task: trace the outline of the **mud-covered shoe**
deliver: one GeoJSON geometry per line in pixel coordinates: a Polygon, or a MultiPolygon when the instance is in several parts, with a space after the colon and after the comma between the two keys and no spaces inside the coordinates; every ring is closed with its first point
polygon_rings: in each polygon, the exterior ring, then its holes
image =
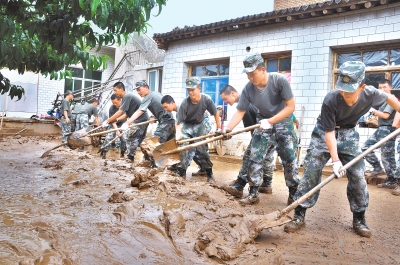
{"type": "Polygon", "coordinates": [[[400,196],[400,179],[396,179],[397,186],[396,187],[393,191],[392,194],[396,196],[400,196]]]}
{"type": "Polygon", "coordinates": [[[264,178],[263,177],[263,182],[259,188],[258,191],[259,193],[272,194],[272,183],[270,179],[264,178]]]}
{"type": "Polygon", "coordinates": [[[287,204],[288,205],[292,204],[294,201],[294,196],[297,190],[298,186],[293,186],[295,187],[288,187],[289,189],[289,193],[288,197],[287,204]]]}
{"type": "Polygon", "coordinates": [[[208,183],[214,183],[215,181],[214,177],[213,176],[212,168],[206,170],[207,180],[208,183]]]}
{"type": "Polygon", "coordinates": [[[121,151],[120,154],[120,158],[124,158],[125,151],[121,151]]]}
{"type": "Polygon", "coordinates": [[[134,162],[134,156],[128,154],[127,157],[127,162],[134,162]]]}
{"type": "Polygon", "coordinates": [[[182,168],[178,167],[175,172],[176,174],[183,178],[186,178],[186,170],[182,168]]]}
{"type": "Polygon", "coordinates": [[[196,172],[192,173],[192,176],[206,176],[207,174],[205,170],[201,169],[196,172]]]}
{"type": "Polygon", "coordinates": [[[291,221],[284,226],[284,231],[288,233],[292,233],[297,231],[305,227],[305,218],[306,208],[300,207],[302,206],[297,206],[295,209],[294,215],[292,221],[291,221]]]}
{"type": "Polygon", "coordinates": [[[259,198],[258,187],[256,186],[250,186],[249,189],[249,194],[244,198],[238,201],[242,205],[250,205],[254,204],[259,203],[260,199],[259,198]]]}
{"type": "Polygon", "coordinates": [[[386,174],[385,173],[385,172],[382,168],[381,166],[374,168],[372,172],[367,176],[370,177],[374,177],[382,175],[386,174]]]}
{"type": "Polygon", "coordinates": [[[366,226],[365,216],[365,212],[355,213],[354,211],[353,216],[353,227],[356,233],[357,234],[363,237],[367,237],[368,239],[371,235],[371,232],[367,225],[366,226]]]}
{"type": "Polygon", "coordinates": [[[176,171],[178,167],[178,164],[174,164],[172,165],[167,167],[167,169],[172,171],[176,171]]]}
{"type": "Polygon", "coordinates": [[[243,196],[243,190],[245,186],[247,183],[243,180],[240,178],[238,178],[234,183],[223,187],[224,190],[230,194],[237,198],[242,198],[243,196]]]}
{"type": "Polygon", "coordinates": [[[377,185],[378,188],[380,188],[395,189],[397,187],[397,183],[395,179],[392,177],[388,177],[386,181],[383,183],[377,185]]]}
{"type": "Polygon", "coordinates": [[[101,159],[106,159],[106,151],[102,150],[104,151],[101,151],[100,156],[101,159]]]}

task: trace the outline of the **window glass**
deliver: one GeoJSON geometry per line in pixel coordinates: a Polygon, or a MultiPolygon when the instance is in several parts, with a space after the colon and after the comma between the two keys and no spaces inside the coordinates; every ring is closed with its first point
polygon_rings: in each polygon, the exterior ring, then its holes
{"type": "Polygon", "coordinates": [[[384,79],[385,79],[385,73],[372,73],[368,74],[368,72],[365,76],[365,82],[367,85],[374,86],[376,88],[378,88],[378,82],[384,79]]]}
{"type": "Polygon", "coordinates": [[[344,62],[349,61],[360,61],[361,55],[360,53],[349,53],[345,54],[338,54],[338,63],[337,67],[339,68],[344,62]]]}
{"type": "Polygon", "coordinates": [[[393,49],[395,50],[390,50],[390,65],[394,66],[395,65],[400,65],[400,49],[393,49]]]}
{"type": "Polygon", "coordinates": [[[102,74],[102,72],[98,71],[94,71],[86,70],[85,73],[85,79],[101,80],[102,74]]]}
{"type": "Polygon", "coordinates": [[[392,88],[395,89],[400,89],[400,73],[398,72],[393,72],[392,75],[392,88]]]}
{"type": "Polygon", "coordinates": [[[76,79],[74,79],[73,82],[73,91],[81,90],[82,88],[82,80],[76,79]]]}
{"type": "Polygon", "coordinates": [[[220,71],[220,75],[229,75],[229,64],[221,64],[219,69],[220,71]]]}
{"type": "Polygon", "coordinates": [[[66,77],[65,82],[65,86],[64,93],[68,90],[74,91],[73,90],[73,83],[72,79],[67,79],[66,77]]]}
{"type": "Polygon", "coordinates": [[[71,71],[72,73],[72,77],[77,77],[82,78],[83,76],[83,69],[76,68],[72,68],[68,67],[66,69],[71,71]]]}
{"type": "Polygon", "coordinates": [[[218,74],[218,65],[206,65],[205,68],[205,75],[208,76],[217,76],[218,74]]]}
{"type": "Polygon", "coordinates": [[[277,72],[278,70],[278,61],[277,59],[275,60],[267,60],[267,72],[277,72]]]}
{"type": "Polygon", "coordinates": [[[280,59],[279,70],[280,71],[290,71],[291,69],[291,57],[289,58],[284,58],[280,59]]]}
{"type": "Polygon", "coordinates": [[[151,91],[156,91],[156,71],[150,71],[149,74],[149,87],[151,91]]]}
{"type": "Polygon", "coordinates": [[[381,51],[377,51],[367,52],[363,53],[363,61],[366,66],[380,66],[387,65],[388,63],[388,52],[387,50],[383,50],[381,51]]]}
{"type": "Polygon", "coordinates": [[[195,66],[193,67],[192,68],[192,76],[201,76],[205,75],[203,73],[203,66],[195,66]]]}

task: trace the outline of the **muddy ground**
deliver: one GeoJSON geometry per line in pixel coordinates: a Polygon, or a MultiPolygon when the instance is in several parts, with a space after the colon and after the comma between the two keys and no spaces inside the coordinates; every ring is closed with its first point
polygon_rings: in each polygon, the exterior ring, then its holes
{"type": "MultiPolygon", "coordinates": [[[[119,159],[116,152],[109,152],[109,159],[103,160],[98,157],[96,150],[86,147],[83,153],[63,147],[51,152],[47,158],[40,158],[43,152],[59,143],[59,138],[18,137],[16,138],[0,138],[0,264],[207,264],[380,264],[400,264],[400,197],[392,196],[389,190],[383,190],[369,184],[370,206],[366,215],[368,224],[372,231],[372,237],[368,239],[357,236],[352,229],[352,217],[346,197],[346,179],[334,180],[323,189],[317,205],[306,213],[306,229],[294,234],[283,233],[283,227],[266,228],[259,233],[260,225],[253,218],[285,207],[288,192],[285,186],[282,171],[275,171],[272,195],[262,194],[260,205],[243,207],[218,187],[235,179],[241,165],[214,161],[214,172],[217,185],[208,185],[204,177],[191,177],[191,172],[197,171],[195,165],[189,168],[187,180],[179,178],[167,170],[156,170],[119,159]]],[[[139,154],[135,160],[142,160],[139,154]]]]}

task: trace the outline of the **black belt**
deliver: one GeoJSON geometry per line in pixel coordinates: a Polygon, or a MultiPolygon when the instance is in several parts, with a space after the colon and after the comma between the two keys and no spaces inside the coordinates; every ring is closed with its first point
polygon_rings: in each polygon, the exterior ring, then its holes
{"type": "Polygon", "coordinates": [[[335,129],[351,129],[355,128],[355,126],[335,126],[335,129]]]}

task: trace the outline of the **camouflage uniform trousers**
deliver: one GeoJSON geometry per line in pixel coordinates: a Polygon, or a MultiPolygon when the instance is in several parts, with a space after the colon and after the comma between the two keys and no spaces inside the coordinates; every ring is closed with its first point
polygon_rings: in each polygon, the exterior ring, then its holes
{"type": "MultiPolygon", "coordinates": [[[[294,198],[296,200],[305,194],[321,182],[322,170],[330,158],[330,154],[326,146],[325,133],[321,125],[317,124],[313,130],[310,144],[304,162],[304,166],[305,170],[294,198]]],[[[348,185],[347,186],[347,195],[350,206],[351,212],[364,212],[368,206],[369,200],[369,194],[367,188],[367,184],[364,176],[365,168],[363,159],[361,159],[349,168],[347,170],[348,185]]],[[[335,133],[337,144],[337,150],[339,158],[343,165],[348,163],[361,153],[359,146],[359,133],[353,128],[348,129],[336,129],[335,133]]],[[[301,204],[302,207],[307,208],[313,207],[318,199],[319,191],[317,191],[307,200],[301,204]]]]}
{"type": "Polygon", "coordinates": [[[67,139],[67,134],[71,132],[71,121],[67,124],[65,119],[63,116],[61,119],[62,138],[62,142],[67,142],[68,138],[67,139]]]}
{"type": "Polygon", "coordinates": [[[84,130],[88,131],[89,123],[89,119],[87,114],[85,113],[79,113],[81,114],[77,114],[76,121],[76,131],[83,129],[86,129],[84,130]]]}
{"type": "MultiPolygon", "coordinates": [[[[200,168],[204,170],[211,169],[213,165],[210,159],[209,154],[207,150],[207,144],[181,152],[180,155],[182,162],[178,164],[178,167],[183,168],[185,171],[189,166],[196,153],[198,161],[200,168]]],[[[198,137],[204,135],[206,129],[203,123],[196,124],[192,124],[184,123],[182,126],[182,139],[188,139],[198,137]]],[[[183,146],[190,144],[188,143],[184,143],[183,146]]],[[[197,142],[199,141],[194,141],[197,142]]]]}
{"type": "Polygon", "coordinates": [[[158,123],[158,124],[155,131],[154,130],[153,136],[157,136],[159,137],[159,141],[160,143],[164,143],[175,138],[176,128],[175,130],[175,125],[174,120],[173,122],[167,123],[162,123],[164,122],[158,123]]]}
{"type": "Polygon", "coordinates": [[[128,151],[128,155],[134,157],[137,149],[145,138],[148,125],[149,124],[145,124],[143,125],[135,126],[128,128],[128,132],[124,133],[122,137],[126,144],[126,150],[128,151]]]}
{"type": "MultiPolygon", "coordinates": [[[[388,177],[393,178],[400,178],[400,176],[396,175],[396,167],[395,150],[395,146],[396,136],[386,142],[380,147],[381,151],[381,159],[386,173],[388,177]]],[[[390,126],[380,126],[367,140],[364,145],[361,149],[364,151],[394,131],[397,128],[390,126]]],[[[370,164],[375,168],[380,168],[380,163],[374,151],[372,152],[365,156],[366,161],[370,164]]]]}
{"type": "Polygon", "coordinates": [[[76,120],[77,114],[72,113],[71,116],[70,120],[71,122],[71,132],[74,132],[76,129],[76,120]]]}
{"type": "Polygon", "coordinates": [[[248,171],[248,182],[250,186],[260,186],[263,173],[264,163],[267,157],[270,157],[274,150],[275,145],[277,148],[277,153],[281,158],[284,169],[284,174],[287,187],[296,187],[299,182],[298,176],[297,157],[296,149],[297,147],[297,139],[292,122],[275,124],[271,129],[265,130],[259,128],[255,129],[254,134],[248,147],[247,148],[246,152],[249,152],[249,157],[246,161],[244,160],[242,164],[243,170],[248,171]]]}
{"type": "MultiPolygon", "coordinates": [[[[203,123],[205,127],[205,135],[207,135],[211,132],[212,128],[211,123],[209,117],[209,115],[204,115],[204,118],[203,123]]],[[[201,155],[199,156],[198,152],[195,152],[195,154],[193,158],[193,160],[200,168],[200,170],[204,170],[201,167],[201,155]]],[[[207,153],[208,151],[208,144],[206,144],[205,146],[206,148],[207,153]]]]}
{"type": "MultiPolygon", "coordinates": [[[[107,134],[106,135],[104,142],[102,146],[102,148],[105,146],[116,137],[116,132],[111,132],[107,134]]],[[[126,150],[126,143],[122,135],[122,137],[117,139],[116,142],[119,140],[120,142],[120,150],[121,152],[125,152],[126,150]]],[[[107,147],[102,150],[106,152],[110,151],[111,145],[108,145],[107,147]]],[[[108,130],[114,129],[114,127],[110,124],[107,129],[108,130]]],[[[117,146],[119,145],[117,144],[116,144],[117,146]]]]}

